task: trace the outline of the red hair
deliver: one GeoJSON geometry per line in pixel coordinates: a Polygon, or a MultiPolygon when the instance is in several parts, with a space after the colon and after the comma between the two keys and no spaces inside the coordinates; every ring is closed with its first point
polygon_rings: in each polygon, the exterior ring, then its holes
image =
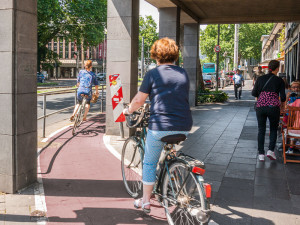
{"type": "Polygon", "coordinates": [[[92,61],[91,60],[87,60],[85,63],[85,69],[90,69],[92,66],[92,61]]]}
{"type": "Polygon", "coordinates": [[[178,46],[177,46],[175,41],[172,39],[166,37],[156,41],[155,42],[152,46],[151,49],[151,58],[156,60],[160,63],[171,63],[176,62],[179,56],[179,51],[178,46]]]}

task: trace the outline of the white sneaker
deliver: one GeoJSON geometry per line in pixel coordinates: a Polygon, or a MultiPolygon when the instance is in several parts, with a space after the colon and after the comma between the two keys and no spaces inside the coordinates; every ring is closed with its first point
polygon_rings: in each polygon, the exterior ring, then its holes
{"type": "Polygon", "coordinates": [[[263,154],[259,154],[259,158],[258,156],[259,160],[260,161],[262,162],[265,161],[265,155],[263,154]]]}
{"type": "Polygon", "coordinates": [[[274,151],[268,150],[267,155],[267,157],[271,160],[276,160],[276,157],[274,151]]]}
{"type": "Polygon", "coordinates": [[[294,152],[292,151],[294,150],[289,148],[285,153],[288,154],[293,154],[294,152]]]}

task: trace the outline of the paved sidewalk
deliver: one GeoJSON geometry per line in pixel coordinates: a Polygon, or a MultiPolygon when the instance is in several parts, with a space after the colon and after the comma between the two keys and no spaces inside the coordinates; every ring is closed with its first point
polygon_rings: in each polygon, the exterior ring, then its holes
{"type": "MultiPolygon", "coordinates": [[[[248,81],[243,93],[241,100],[234,100],[232,86],[223,89],[231,95],[229,102],[222,104],[206,104],[193,109],[194,126],[187,140],[179,147],[185,152],[205,162],[207,167],[205,179],[212,184],[213,191],[212,204],[212,219],[209,224],[229,225],[233,224],[274,225],[295,225],[300,224],[300,164],[291,164],[283,165],[281,157],[275,162],[271,162],[267,159],[263,164],[257,160],[257,125],[255,113],[253,109],[253,99],[250,94],[252,82],[248,81]]],[[[98,115],[83,123],[77,135],[72,136],[70,127],[51,137],[43,146],[40,153],[41,174],[43,181],[47,210],[48,224],[85,225],[104,225],[145,224],[152,225],[167,224],[163,209],[153,200],[152,214],[148,216],[133,207],[132,200],[125,191],[121,177],[120,160],[116,157],[120,151],[123,143],[119,137],[105,136],[105,115],[98,115]]],[[[22,224],[31,225],[36,224],[30,214],[35,209],[34,188],[23,190],[20,195],[0,195],[0,224],[22,224]]]]}

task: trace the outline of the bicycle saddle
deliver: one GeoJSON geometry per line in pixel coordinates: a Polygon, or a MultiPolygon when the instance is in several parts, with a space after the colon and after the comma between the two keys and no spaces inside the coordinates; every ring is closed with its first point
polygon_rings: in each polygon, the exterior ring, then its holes
{"type": "Polygon", "coordinates": [[[168,144],[178,144],[183,141],[186,140],[186,136],[183,134],[177,134],[173,135],[170,135],[166,136],[161,139],[162,142],[166,142],[168,144]]]}

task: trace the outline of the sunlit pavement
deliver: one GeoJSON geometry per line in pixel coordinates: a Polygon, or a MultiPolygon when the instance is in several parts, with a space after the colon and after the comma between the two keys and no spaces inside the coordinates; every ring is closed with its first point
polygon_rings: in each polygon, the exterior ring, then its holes
{"type": "MultiPolygon", "coordinates": [[[[268,159],[263,163],[257,161],[257,123],[253,106],[254,101],[250,94],[252,86],[247,80],[241,100],[234,100],[232,86],[223,89],[229,93],[230,98],[228,102],[223,104],[209,104],[198,106],[193,109],[194,126],[187,140],[180,146],[181,150],[205,162],[206,166],[205,180],[212,184],[213,192],[212,201],[212,218],[209,224],[261,224],[272,225],[299,224],[300,216],[300,165],[290,163],[284,166],[280,156],[282,152],[277,152],[278,160],[272,163],[268,159]]],[[[98,224],[103,225],[126,224],[166,224],[163,208],[153,201],[152,213],[149,217],[133,207],[132,202],[125,190],[121,176],[120,162],[104,145],[103,137],[105,130],[105,115],[98,115],[81,125],[78,134],[73,137],[70,128],[65,130],[51,138],[41,152],[40,159],[47,205],[49,224],[98,224]]],[[[117,137],[108,137],[110,146],[116,153],[120,153],[123,142],[117,137]]]]}

